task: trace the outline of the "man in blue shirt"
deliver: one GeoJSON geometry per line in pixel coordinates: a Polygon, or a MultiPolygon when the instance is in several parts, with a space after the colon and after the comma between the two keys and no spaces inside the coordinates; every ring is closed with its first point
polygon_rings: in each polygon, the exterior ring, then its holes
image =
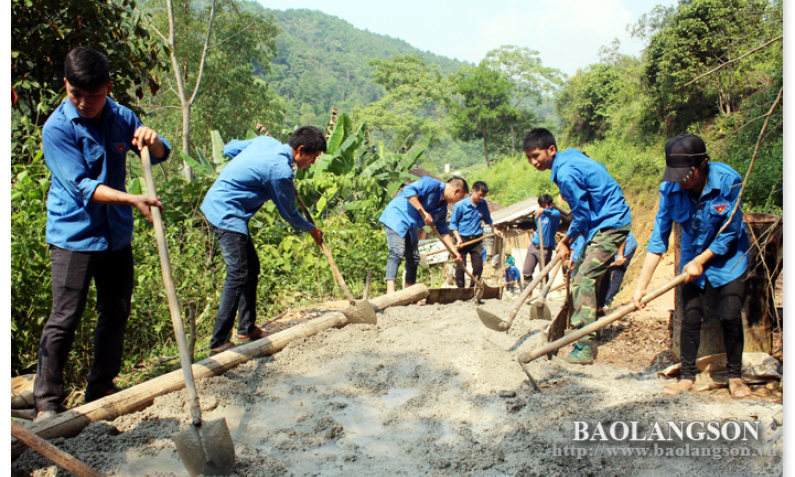
{"type": "Polygon", "coordinates": [[[680,382],[663,388],[666,394],[674,395],[691,389],[698,370],[695,363],[700,342],[700,330],[706,307],[717,308],[723,330],[730,394],[738,398],[750,395],[750,390],[741,380],[744,339],[741,312],[745,287],[744,282],[748,264],[749,241],[741,211],[741,176],[724,163],[710,163],[703,140],[691,133],[670,138],[665,147],[666,167],[660,188],[660,199],[653,232],[648,244],[646,257],[633,296],[636,307],[643,308],[641,301],[662,255],[667,251],[670,232],[674,221],[680,223],[682,228],[680,257],[681,273],[687,274],[687,282],[680,287],[684,303],[684,315],[681,331],[681,358],[682,364],[680,382]]]}
{"type": "Polygon", "coordinates": [[[44,125],[42,146],[46,163],[52,174],[48,202],[46,237],[51,250],[53,303],[51,314],[42,331],[34,396],[37,420],[52,417],[61,405],[64,384],[63,371],[74,337],[85,307],[91,279],[95,281],[98,310],[93,363],[87,381],[85,400],[89,402],[118,391],[113,381],[120,371],[126,325],[130,312],[134,270],[131,244],[133,231],[133,206],[151,221],[150,207],[161,207],[161,201],[125,192],[127,151],[138,154],[145,145],[151,152],[153,164],[166,160],[170,152],[170,145],[156,133],[143,125],[133,112],[108,98],[112,88],[107,57],[91,48],[77,47],[69,52],[64,62],[67,99],[53,113],[44,125]]]}
{"type": "Polygon", "coordinates": [[[505,271],[506,290],[513,293],[519,290],[517,285],[521,276],[519,271],[516,266],[508,266],[505,271]]]}
{"type": "Polygon", "coordinates": [[[469,191],[466,181],[461,178],[452,178],[445,183],[429,177],[424,177],[408,185],[389,203],[378,220],[384,224],[389,252],[386,271],[387,294],[394,293],[398,267],[405,256],[406,262],[406,272],[405,287],[413,285],[416,281],[417,268],[420,262],[418,229],[426,225],[434,224],[442,239],[454,252],[453,260],[460,262],[462,257],[456,251],[450,236],[446,221],[448,204],[454,204],[462,199],[469,191]]]}
{"type": "MultiPolygon", "coordinates": [[[[609,174],[604,166],[592,160],[576,149],[558,150],[553,136],[547,129],[537,128],[529,132],[523,143],[523,149],[530,164],[540,171],[551,170],[550,178],[558,187],[560,192],[571,208],[572,221],[567,233],[557,246],[556,252],[565,259],[570,253],[569,244],[580,235],[585,235],[585,246],[575,266],[576,273],[571,287],[574,309],[571,321],[572,328],[580,328],[595,321],[597,312],[597,284],[631,229],[631,214],[621,188],[609,174]]],[[[593,341],[596,335],[592,333],[574,344],[574,349],[565,359],[571,363],[588,364],[593,362],[593,341]]]]}
{"type": "Polygon", "coordinates": [[[599,286],[598,301],[598,315],[603,314],[603,308],[609,308],[612,304],[613,299],[620,289],[623,279],[637,248],[638,243],[634,235],[630,232],[616,254],[612,264],[602,278],[599,286]]]}
{"type": "MultiPolygon", "coordinates": [[[[456,246],[462,257],[462,267],[457,267],[455,276],[456,284],[460,289],[465,287],[465,269],[467,261],[467,255],[471,256],[472,264],[472,274],[479,279],[482,275],[483,268],[482,241],[462,247],[464,243],[474,240],[482,236],[482,223],[489,225],[493,223],[485,196],[488,192],[488,185],[482,181],[477,181],[473,185],[469,200],[462,200],[456,203],[451,216],[449,228],[456,242],[456,246]]],[[[495,233],[501,237],[503,232],[495,229],[495,233]]],[[[470,283],[470,287],[474,287],[476,283],[470,283]]]]}
{"type": "Polygon", "coordinates": [[[536,219],[536,231],[528,247],[527,254],[524,263],[522,273],[525,284],[529,284],[532,280],[534,270],[541,263],[540,240],[539,229],[544,238],[544,264],[549,263],[555,248],[556,244],[555,240],[559,225],[561,216],[560,212],[553,207],[553,198],[548,194],[542,194],[538,199],[538,204],[539,208],[534,212],[536,219]]]}
{"type": "Polygon", "coordinates": [[[256,325],[256,299],[260,263],[248,227],[249,221],[268,200],[273,201],[280,214],[294,227],[311,235],[319,246],[322,241],[322,231],[306,220],[296,209],[293,164],[302,169],[311,166],[326,149],[326,139],[317,127],[306,126],[296,129],[286,145],[271,137],[263,136],[243,141],[233,140],[224,147],[224,154],[233,158],[224,168],[204,199],[201,208],[217,237],[227,273],[210,345],[211,355],[225,351],[236,346],[228,339],[237,313],[239,317],[237,339],[242,342],[263,338],[268,334],[256,325]]]}

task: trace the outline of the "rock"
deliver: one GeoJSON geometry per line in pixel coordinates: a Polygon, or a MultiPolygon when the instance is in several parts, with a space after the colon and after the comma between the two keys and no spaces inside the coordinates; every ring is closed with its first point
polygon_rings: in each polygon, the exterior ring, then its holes
{"type": "Polygon", "coordinates": [[[507,390],[503,390],[498,392],[499,397],[506,398],[512,398],[516,396],[516,392],[515,391],[507,390]]]}
{"type": "Polygon", "coordinates": [[[781,410],[773,416],[773,419],[779,427],[783,425],[783,410],[781,410]]]}

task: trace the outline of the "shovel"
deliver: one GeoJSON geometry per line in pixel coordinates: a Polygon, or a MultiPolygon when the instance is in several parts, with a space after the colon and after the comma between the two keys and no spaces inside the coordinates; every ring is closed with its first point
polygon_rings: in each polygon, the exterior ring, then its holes
{"type": "Polygon", "coordinates": [[[547,303],[547,296],[562,264],[562,259],[555,267],[548,278],[546,286],[542,290],[538,299],[535,300],[531,305],[530,319],[535,321],[539,319],[549,321],[552,319],[551,312],[547,303]]]}
{"type": "Polygon", "coordinates": [[[492,313],[487,311],[481,307],[477,308],[477,312],[483,324],[488,328],[497,331],[503,331],[507,332],[511,326],[521,306],[533,290],[550,271],[561,259],[561,255],[554,255],[551,261],[523,291],[519,297],[515,300],[513,308],[509,314],[507,320],[504,320],[492,313]]]}
{"type": "MultiPolygon", "coordinates": [[[[171,435],[185,467],[192,476],[203,475],[230,475],[234,471],[235,463],[234,445],[224,418],[206,422],[202,422],[200,406],[192,371],[192,365],[174,282],[160,209],[154,206],[151,211],[159,252],[163,280],[167,295],[172,322],[179,351],[192,422],[188,429],[171,435]]],[[[153,199],[157,197],[148,147],[144,147],[141,152],[141,157],[148,196],[153,199]]]]}
{"type": "MultiPolygon", "coordinates": [[[[475,294],[474,298],[478,304],[481,300],[488,287],[488,296],[493,296],[496,291],[497,295],[499,292],[485,284],[484,280],[479,280],[461,263],[458,264],[470,278],[475,285],[475,294]]],[[[434,224],[429,225],[429,226],[437,238],[440,240],[452,257],[454,253],[450,246],[442,240],[442,238],[434,224]]]]}
{"type": "MultiPolygon", "coordinates": [[[[584,327],[574,331],[553,342],[549,343],[534,350],[528,353],[524,352],[519,355],[517,360],[528,377],[536,390],[540,391],[537,382],[530,373],[526,365],[530,362],[542,356],[553,352],[583,337],[604,327],[636,310],[635,305],[631,303],[622,308],[584,327]]],[[[665,285],[644,296],[640,303],[645,304],[657,298],[686,281],[687,275],[683,273],[679,275],[665,285]]]]}
{"type": "MultiPolygon", "coordinates": [[[[437,250],[426,254],[421,252],[420,266],[424,267],[428,267],[427,258],[428,257],[447,251],[444,249],[440,249],[442,250],[437,250]]],[[[484,235],[473,240],[463,243],[460,247],[464,247],[478,242],[497,235],[495,232],[490,234],[484,235]]]]}
{"type": "MultiPolygon", "coordinates": [[[[377,324],[377,316],[375,311],[369,301],[365,299],[356,301],[340,272],[326,243],[322,240],[321,248],[329,263],[334,277],[342,289],[346,298],[352,306],[342,310],[348,319],[349,323],[358,323],[377,324]]],[[[314,225],[314,221],[297,190],[293,184],[297,199],[307,220],[314,225]]]]}

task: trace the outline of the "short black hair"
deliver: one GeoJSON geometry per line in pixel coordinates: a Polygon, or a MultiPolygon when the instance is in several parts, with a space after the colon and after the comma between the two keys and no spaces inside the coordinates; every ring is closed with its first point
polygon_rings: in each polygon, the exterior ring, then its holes
{"type": "Polygon", "coordinates": [[[457,177],[453,177],[446,182],[450,184],[455,187],[461,188],[464,192],[465,194],[469,193],[469,187],[467,183],[463,178],[457,177]]]}
{"type": "Polygon", "coordinates": [[[545,207],[553,204],[553,198],[548,194],[541,194],[543,195],[539,196],[537,201],[539,206],[545,207]]]}
{"type": "Polygon", "coordinates": [[[557,147],[553,134],[548,130],[544,128],[537,128],[530,130],[523,141],[523,145],[522,147],[523,151],[538,149],[547,149],[553,145],[557,147]]]}
{"type": "Polygon", "coordinates": [[[91,48],[81,46],[73,49],[67,54],[64,63],[65,79],[73,86],[92,93],[110,82],[109,67],[109,63],[107,57],[100,52],[91,48]]]}
{"type": "Polygon", "coordinates": [[[481,191],[485,193],[489,193],[489,189],[486,183],[482,181],[477,181],[473,184],[472,189],[474,191],[481,191]]]}
{"type": "Polygon", "coordinates": [[[326,152],[327,148],[326,140],[323,133],[319,128],[312,126],[304,126],[297,129],[291,136],[288,141],[288,145],[293,149],[297,150],[299,146],[304,146],[305,152],[312,153],[320,151],[322,152],[326,152]]]}

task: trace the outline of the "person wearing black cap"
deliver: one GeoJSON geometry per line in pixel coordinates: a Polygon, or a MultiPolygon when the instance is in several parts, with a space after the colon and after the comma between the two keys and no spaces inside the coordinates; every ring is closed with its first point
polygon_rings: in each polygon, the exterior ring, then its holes
{"type": "Polygon", "coordinates": [[[662,255],[667,251],[670,232],[674,221],[680,223],[682,228],[680,257],[681,271],[689,276],[680,289],[684,300],[684,316],[681,331],[681,377],[678,383],[666,386],[663,391],[671,396],[691,389],[698,371],[695,363],[699,347],[701,322],[708,307],[717,307],[724,334],[730,394],[737,398],[748,396],[752,392],[741,380],[742,356],[744,340],[741,314],[748,257],[749,242],[740,207],[733,211],[740,202],[741,176],[726,164],[710,163],[705,144],[698,136],[687,134],[670,138],[665,147],[666,167],[660,188],[660,199],[653,232],[648,244],[646,257],[633,296],[636,308],[643,308],[641,301],[662,255]]]}

